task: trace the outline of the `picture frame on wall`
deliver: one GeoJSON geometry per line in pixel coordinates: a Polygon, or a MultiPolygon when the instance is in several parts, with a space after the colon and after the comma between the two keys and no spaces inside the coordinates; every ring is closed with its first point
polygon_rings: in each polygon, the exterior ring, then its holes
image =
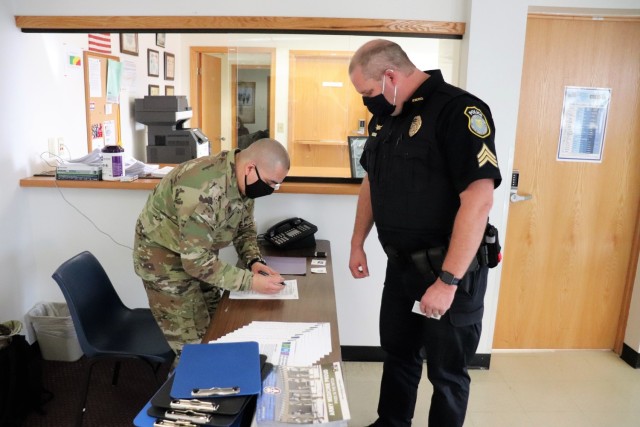
{"type": "Polygon", "coordinates": [[[366,175],[366,171],[364,169],[360,164],[360,159],[362,155],[364,148],[366,142],[368,138],[367,136],[348,136],[348,142],[350,162],[351,172],[351,178],[362,178],[366,175]]]}
{"type": "Polygon", "coordinates": [[[166,37],[166,33],[156,33],[156,46],[164,48],[165,47],[166,37]]]}
{"type": "Polygon", "coordinates": [[[156,96],[160,95],[160,89],[159,85],[155,85],[149,84],[148,87],[149,90],[148,93],[151,96],[156,96]]]}
{"type": "Polygon", "coordinates": [[[255,106],[256,86],[256,82],[237,82],[237,106],[238,116],[243,124],[251,124],[255,123],[255,106]]]}
{"type": "Polygon", "coordinates": [[[138,34],[136,33],[120,33],[120,52],[126,54],[137,56],[139,55],[138,34]]]}
{"type": "Polygon", "coordinates": [[[151,49],[147,49],[147,58],[148,72],[148,76],[155,77],[159,77],[159,51],[151,49]]]}
{"type": "Polygon", "coordinates": [[[164,52],[164,66],[165,74],[164,76],[165,80],[174,80],[175,76],[175,55],[170,53],[164,52]]]}
{"type": "Polygon", "coordinates": [[[168,96],[172,96],[175,94],[175,90],[174,86],[170,85],[166,85],[165,88],[165,95],[168,96]]]}

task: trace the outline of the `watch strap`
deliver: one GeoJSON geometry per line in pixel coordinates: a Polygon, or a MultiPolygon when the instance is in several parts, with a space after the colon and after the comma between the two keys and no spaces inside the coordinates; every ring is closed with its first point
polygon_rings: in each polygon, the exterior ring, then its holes
{"type": "Polygon", "coordinates": [[[257,257],[252,259],[247,263],[247,267],[250,271],[254,263],[259,262],[265,265],[267,264],[265,260],[261,257],[257,257]]]}
{"type": "Polygon", "coordinates": [[[448,285],[457,285],[460,283],[461,279],[457,278],[451,273],[443,270],[440,274],[439,277],[441,281],[448,285]]]}

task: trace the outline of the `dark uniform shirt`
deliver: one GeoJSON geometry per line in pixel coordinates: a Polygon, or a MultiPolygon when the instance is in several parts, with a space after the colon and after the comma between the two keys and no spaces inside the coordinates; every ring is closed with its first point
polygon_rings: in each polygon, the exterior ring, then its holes
{"type": "Polygon", "coordinates": [[[367,172],[370,183],[373,215],[382,246],[389,245],[404,252],[447,244],[460,203],[459,196],[472,181],[487,178],[493,179],[496,187],[502,182],[494,147],[495,130],[489,107],[478,98],[445,82],[439,70],[428,70],[429,77],[403,106],[399,116],[373,117],[368,126],[369,134],[360,163],[367,172]]]}

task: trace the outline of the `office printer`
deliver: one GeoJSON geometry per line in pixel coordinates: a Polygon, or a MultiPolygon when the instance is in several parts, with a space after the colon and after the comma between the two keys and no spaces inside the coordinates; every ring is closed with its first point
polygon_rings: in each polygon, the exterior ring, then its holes
{"type": "Polygon", "coordinates": [[[148,139],[147,150],[147,163],[180,163],[198,157],[209,155],[209,139],[197,128],[183,128],[184,123],[192,117],[193,113],[187,102],[186,96],[144,96],[144,98],[135,100],[135,120],[147,126],[148,139]]]}

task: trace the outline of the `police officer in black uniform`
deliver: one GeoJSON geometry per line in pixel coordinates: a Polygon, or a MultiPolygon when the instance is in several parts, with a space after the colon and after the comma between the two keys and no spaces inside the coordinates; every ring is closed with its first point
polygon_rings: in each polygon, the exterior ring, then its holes
{"type": "Polygon", "coordinates": [[[458,427],[463,425],[467,407],[470,382],[467,367],[476,350],[480,338],[484,298],[487,282],[487,266],[478,255],[493,201],[493,191],[501,182],[494,144],[495,130],[489,107],[478,98],[445,82],[439,70],[420,71],[409,59],[400,46],[387,40],[372,40],[358,49],[351,60],[349,71],[352,83],[373,115],[368,127],[369,136],[360,162],[367,173],[360,189],[350,255],[349,268],[355,278],[367,277],[369,273],[363,244],[374,223],[388,259],[380,312],[380,339],[385,355],[376,426],[410,426],[413,418],[424,354],[427,362],[427,375],[434,388],[429,415],[429,427],[458,427]]]}

